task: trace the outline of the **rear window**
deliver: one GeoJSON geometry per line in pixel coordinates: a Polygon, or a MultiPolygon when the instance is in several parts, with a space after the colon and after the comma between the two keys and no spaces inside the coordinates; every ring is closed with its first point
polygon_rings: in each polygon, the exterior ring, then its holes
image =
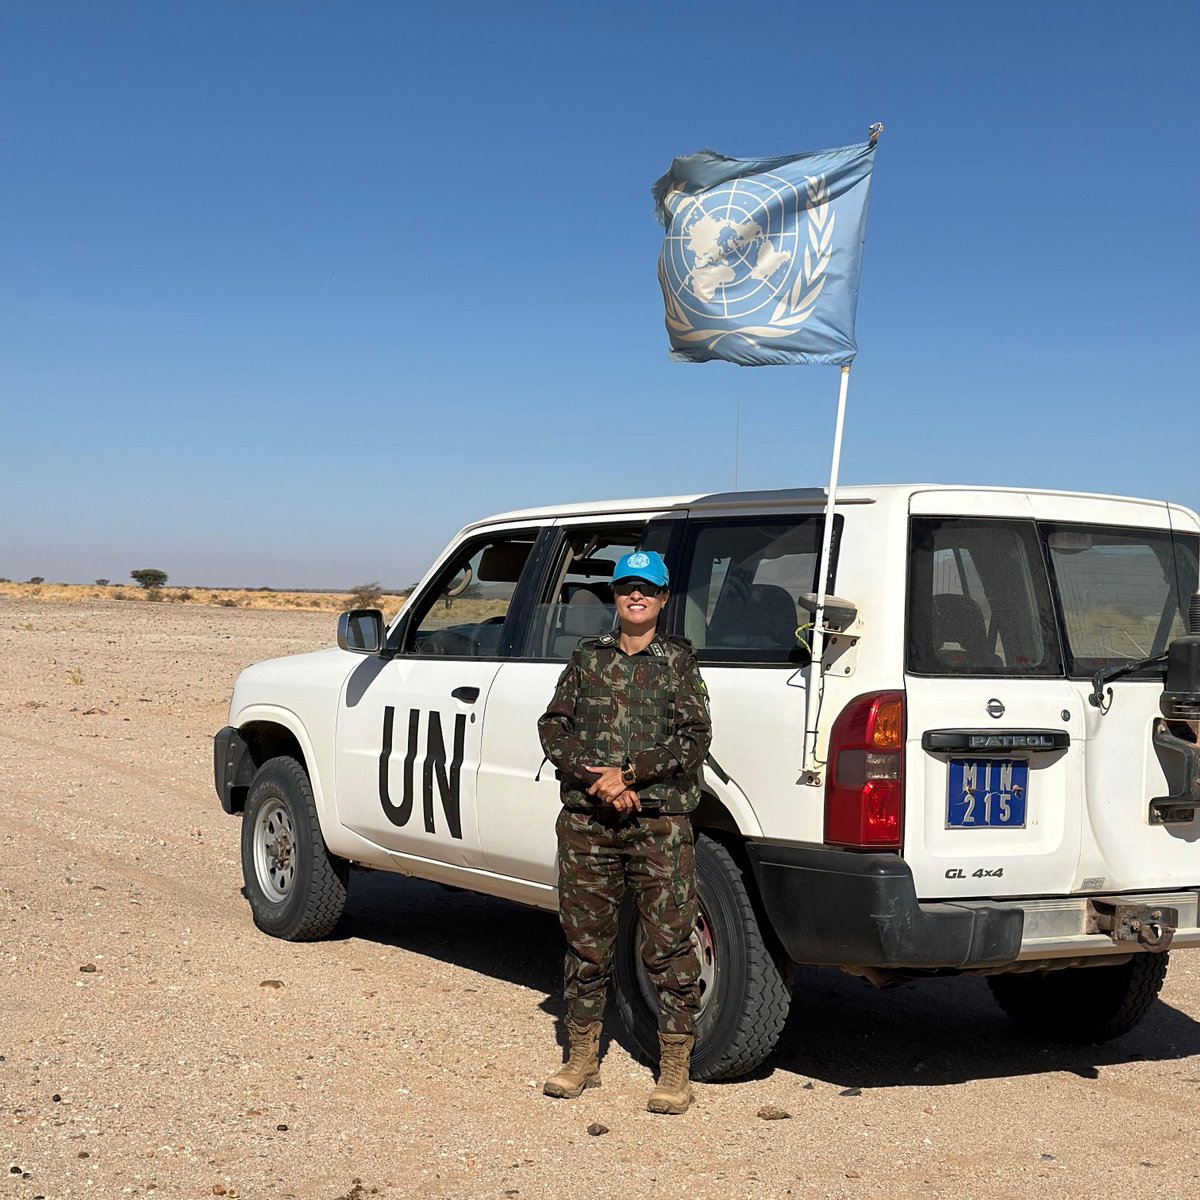
{"type": "MultiPolygon", "coordinates": [[[[691,640],[701,663],[804,664],[810,659],[811,615],[799,603],[800,597],[815,591],[824,522],[818,515],[725,519],[690,524],[686,568],[682,573],[683,633],[691,640]]],[[[831,572],[832,578],[842,517],[835,517],[831,572]]]]}
{"type": "Polygon", "coordinates": [[[907,653],[908,671],[918,674],[1034,676],[1061,675],[1062,667],[1052,606],[1036,532],[1032,522],[945,518],[921,518],[911,521],[907,653]]]}
{"type": "Polygon", "coordinates": [[[1062,615],[1070,673],[1085,678],[1104,668],[1162,653],[1172,639],[1186,632],[1186,608],[1197,581],[1197,538],[1161,531],[1043,523],[1041,529],[1062,615]]]}

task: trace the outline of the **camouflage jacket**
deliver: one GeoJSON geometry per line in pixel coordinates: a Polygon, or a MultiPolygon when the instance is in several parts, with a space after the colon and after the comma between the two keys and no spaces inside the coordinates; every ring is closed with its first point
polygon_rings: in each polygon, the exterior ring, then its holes
{"type": "Polygon", "coordinates": [[[692,811],[699,802],[699,767],[706,757],[712,734],[706,693],[690,643],[685,639],[657,634],[645,650],[628,656],[619,649],[617,632],[581,642],[558,681],[552,702],[537,724],[546,756],[558,768],[563,803],[569,808],[586,809],[600,802],[585,793],[597,777],[584,770],[588,766],[623,766],[628,756],[637,779],[633,786],[643,806],[666,814],[692,811]]]}

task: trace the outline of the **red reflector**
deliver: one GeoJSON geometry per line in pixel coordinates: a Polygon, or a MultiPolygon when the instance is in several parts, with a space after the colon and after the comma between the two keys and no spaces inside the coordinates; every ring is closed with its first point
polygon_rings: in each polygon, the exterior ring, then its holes
{"type": "Polygon", "coordinates": [[[904,785],[904,737],[905,717],[904,694],[900,692],[880,692],[858,697],[843,709],[831,732],[825,794],[825,843],[875,849],[897,849],[901,846],[904,785]]]}
{"type": "Polygon", "coordinates": [[[864,820],[863,841],[872,844],[890,844],[898,847],[900,840],[901,790],[897,780],[880,780],[868,782],[864,788],[864,820]]]}

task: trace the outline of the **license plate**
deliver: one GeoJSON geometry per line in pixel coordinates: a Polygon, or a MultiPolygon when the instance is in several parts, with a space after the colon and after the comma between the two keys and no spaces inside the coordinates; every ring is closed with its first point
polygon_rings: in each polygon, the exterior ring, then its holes
{"type": "Polygon", "coordinates": [[[1028,761],[1016,759],[952,759],[949,764],[949,779],[946,828],[1023,828],[1026,823],[1028,792],[1028,761]]]}

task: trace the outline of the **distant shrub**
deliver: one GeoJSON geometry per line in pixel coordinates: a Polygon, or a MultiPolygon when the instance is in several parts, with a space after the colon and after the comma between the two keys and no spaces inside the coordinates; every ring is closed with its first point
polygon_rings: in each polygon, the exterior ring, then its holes
{"type": "Polygon", "coordinates": [[[145,593],[145,599],[150,602],[162,603],[164,595],[161,588],[148,588],[145,593]]]}
{"type": "Polygon", "coordinates": [[[44,583],[44,577],[40,576],[32,576],[28,581],[29,584],[34,585],[40,585],[44,583]]]}
{"type": "Polygon", "coordinates": [[[231,597],[214,597],[211,602],[214,606],[231,607],[237,607],[237,601],[231,597]]]}
{"type": "Polygon", "coordinates": [[[187,589],[181,589],[175,593],[174,600],[181,602],[190,602],[193,598],[193,593],[187,589]]]}
{"type": "Polygon", "coordinates": [[[106,578],[96,579],[95,582],[96,586],[103,587],[108,587],[110,583],[109,579],[106,578]]]}
{"type": "Polygon", "coordinates": [[[378,607],[382,598],[382,589],[378,581],[355,586],[350,592],[351,605],[355,608],[369,608],[378,607]]]}
{"type": "Polygon", "coordinates": [[[154,591],[162,588],[168,580],[168,576],[166,572],[159,569],[138,569],[130,572],[131,578],[143,588],[149,591],[154,591]]]}

